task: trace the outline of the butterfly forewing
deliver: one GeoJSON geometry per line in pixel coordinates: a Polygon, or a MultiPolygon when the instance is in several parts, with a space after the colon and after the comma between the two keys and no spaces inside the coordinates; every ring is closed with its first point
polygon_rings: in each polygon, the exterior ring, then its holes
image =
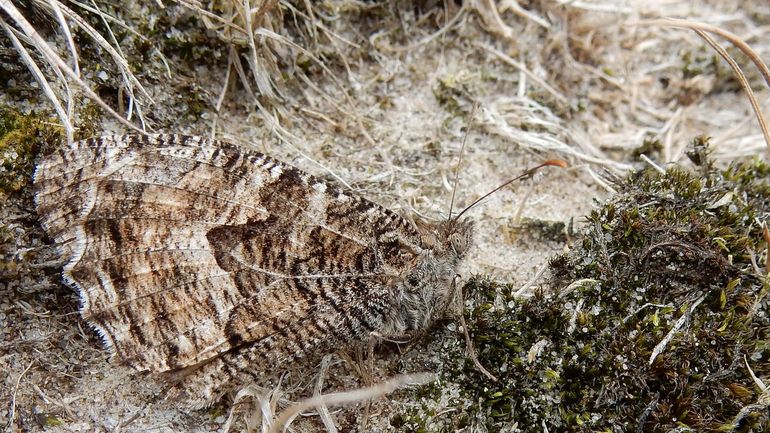
{"type": "Polygon", "coordinates": [[[376,327],[389,306],[389,285],[413,266],[419,255],[419,236],[406,220],[388,210],[262,154],[245,151],[233,145],[205,139],[172,135],[105,137],[72,144],[40,162],[35,179],[37,209],[44,226],[69,261],[63,274],[81,292],[83,317],[99,331],[121,361],[136,368],[158,372],[184,371],[187,376],[206,365],[208,372],[260,362],[283,362],[358,339],[376,327]]]}

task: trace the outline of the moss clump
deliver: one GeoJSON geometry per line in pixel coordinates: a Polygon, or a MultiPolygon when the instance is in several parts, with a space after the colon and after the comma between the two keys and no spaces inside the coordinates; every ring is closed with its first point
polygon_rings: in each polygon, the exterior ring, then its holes
{"type": "Polygon", "coordinates": [[[481,361],[500,379],[494,383],[463,359],[462,344],[446,352],[442,378],[457,384],[466,404],[431,421],[432,431],[450,431],[471,423],[488,431],[568,431],[573,432],[770,431],[769,397],[755,384],[749,369],[767,384],[770,373],[770,281],[764,268],[768,246],[760,223],[770,221],[770,166],[758,160],[716,171],[707,161],[696,174],[676,167],[663,174],[653,170],[643,171],[616,182],[618,194],[589,216],[586,231],[572,251],[551,259],[552,278],[546,286],[525,302],[512,298],[512,288],[479,278],[470,282],[466,290],[473,298],[466,318],[481,361]]]}
{"type": "Polygon", "coordinates": [[[34,115],[25,115],[7,108],[0,107],[0,198],[5,199],[10,195],[19,191],[29,184],[35,163],[35,157],[44,144],[58,142],[63,136],[63,130],[56,125],[55,119],[34,115]]]}

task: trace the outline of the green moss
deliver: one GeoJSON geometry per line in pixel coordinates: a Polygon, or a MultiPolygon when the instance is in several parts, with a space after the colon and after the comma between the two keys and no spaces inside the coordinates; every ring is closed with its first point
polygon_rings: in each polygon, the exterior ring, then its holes
{"type": "Polygon", "coordinates": [[[55,119],[42,116],[21,114],[11,109],[0,107],[0,198],[5,198],[21,190],[29,184],[34,170],[35,157],[44,145],[62,140],[63,132],[55,119]]]}
{"type": "Polygon", "coordinates": [[[467,87],[472,84],[472,78],[466,73],[460,73],[455,75],[449,75],[438,79],[433,89],[434,96],[440,105],[448,112],[455,116],[460,117],[464,115],[460,101],[469,93],[467,87]]]}
{"type": "Polygon", "coordinates": [[[631,156],[636,160],[640,160],[642,154],[656,161],[660,156],[660,154],[663,149],[663,145],[658,138],[645,138],[641,146],[637,148],[632,151],[631,156]]]}
{"type": "MultiPolygon", "coordinates": [[[[471,295],[466,319],[481,362],[499,378],[495,383],[479,373],[465,357],[463,344],[450,347],[439,362],[442,380],[457,385],[462,398],[454,401],[458,406],[431,420],[425,431],[455,431],[462,422],[479,430],[539,432],[546,426],[549,431],[596,432],[738,431],[770,431],[770,415],[745,363],[760,379],[770,377],[770,280],[763,266],[768,247],[759,222],[770,221],[770,165],[758,160],[717,171],[705,160],[695,173],[673,167],[664,174],[651,170],[635,173],[616,183],[617,196],[587,217],[587,229],[569,252],[551,259],[551,280],[526,301],[513,298],[514,289],[483,278],[472,279],[464,290],[471,295]]],[[[704,139],[698,139],[695,153],[707,154],[704,139]]]]}
{"type": "Polygon", "coordinates": [[[54,416],[53,416],[48,415],[45,419],[44,425],[47,427],[59,427],[63,425],[63,421],[58,418],[54,416]]]}
{"type": "Polygon", "coordinates": [[[572,224],[568,224],[562,221],[552,221],[527,218],[526,217],[521,220],[520,226],[515,230],[518,232],[525,232],[536,239],[558,242],[564,242],[573,235],[572,228],[572,224]]]}

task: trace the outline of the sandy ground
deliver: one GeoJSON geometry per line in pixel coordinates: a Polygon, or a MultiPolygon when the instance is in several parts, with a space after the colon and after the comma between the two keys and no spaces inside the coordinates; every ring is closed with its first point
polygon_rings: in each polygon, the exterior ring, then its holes
{"type": "MultiPolygon", "coordinates": [[[[332,73],[315,73],[316,87],[286,80],[280,130],[249,104],[247,91],[230,90],[216,122],[216,136],[264,151],[317,175],[344,180],[357,192],[395,210],[436,219],[446,216],[463,136],[468,133],[467,149],[459,167],[456,210],[537,162],[554,157],[569,160],[570,170],[549,169],[532,180],[499,192],[469,213],[477,224],[477,240],[462,275],[482,274],[523,286],[543,268],[549,256],[568,247],[532,231],[516,230],[522,219],[575,223],[610,192],[599,176],[606,172],[621,173],[641,163],[630,155],[647,138],[658,138],[663,151],[651,156],[660,165],[684,161],[683,148],[697,133],[710,135],[720,161],[766,152],[748,103],[723,63],[717,69],[704,60],[701,74],[683,74],[687,57],[711,59],[713,52],[693,32],[643,22],[657,17],[677,17],[714,24],[742,36],[767,60],[770,6],[749,1],[568,2],[564,1],[520,2],[527,11],[516,13],[515,2],[499,2],[500,17],[489,15],[489,1],[477,0],[460,9],[453,3],[430,21],[420,21],[416,8],[399,5],[401,28],[391,18],[325,22],[338,37],[337,48],[351,54],[348,69],[334,64],[332,73]],[[469,114],[475,102],[480,106],[471,120],[469,114]]],[[[12,431],[195,431],[221,431],[228,408],[190,412],[160,398],[161,386],[150,377],[110,363],[97,338],[77,316],[77,295],[61,284],[55,255],[37,223],[28,191],[2,205],[0,219],[12,234],[10,258],[18,265],[11,279],[0,281],[0,424],[12,431]]],[[[159,80],[146,84],[157,105],[145,108],[164,132],[211,134],[217,96],[224,82],[225,63],[192,67],[175,61],[172,84],[159,80]],[[199,116],[175,117],[189,94],[168,92],[182,81],[195,83],[187,88],[207,103],[199,116]]],[[[326,390],[354,387],[359,382],[346,363],[332,368],[326,390]]],[[[374,406],[368,423],[374,431],[388,431],[388,414],[403,396],[374,406]]],[[[416,371],[433,346],[418,346],[408,358],[416,371]]],[[[342,425],[357,425],[360,406],[335,415],[342,425]]],[[[296,398],[310,396],[313,383],[289,380],[296,398]]],[[[1,94],[0,101],[23,108],[44,106],[45,101],[23,103],[1,94]]],[[[376,365],[383,371],[399,354],[383,352],[376,365]]],[[[126,132],[115,121],[107,119],[97,131],[126,132]]],[[[307,416],[308,431],[320,425],[307,416]]],[[[760,101],[767,101],[767,91],[760,92],[760,101]]],[[[326,2],[329,8],[346,2],[326,2]]],[[[752,78],[748,62],[741,63],[752,78]]]]}

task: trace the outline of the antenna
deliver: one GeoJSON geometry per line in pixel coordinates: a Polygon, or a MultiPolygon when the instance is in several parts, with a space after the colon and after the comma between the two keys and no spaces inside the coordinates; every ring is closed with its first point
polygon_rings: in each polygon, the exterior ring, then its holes
{"type": "Polygon", "coordinates": [[[458,164],[455,168],[455,172],[454,183],[451,197],[450,204],[447,221],[451,221],[453,208],[454,203],[459,179],[459,169],[463,161],[464,152],[466,145],[467,140],[472,124],[476,112],[479,106],[479,102],[475,102],[473,106],[472,110],[469,116],[468,126],[465,132],[462,143],[459,156],[458,164]]]}
{"type": "Polygon", "coordinates": [[[527,170],[523,173],[505,182],[484,195],[463,209],[454,219],[457,220],[466,212],[486,198],[510,184],[514,182],[531,176],[540,169],[547,166],[555,166],[563,168],[567,168],[569,166],[567,162],[557,159],[549,160],[527,170]]]}

